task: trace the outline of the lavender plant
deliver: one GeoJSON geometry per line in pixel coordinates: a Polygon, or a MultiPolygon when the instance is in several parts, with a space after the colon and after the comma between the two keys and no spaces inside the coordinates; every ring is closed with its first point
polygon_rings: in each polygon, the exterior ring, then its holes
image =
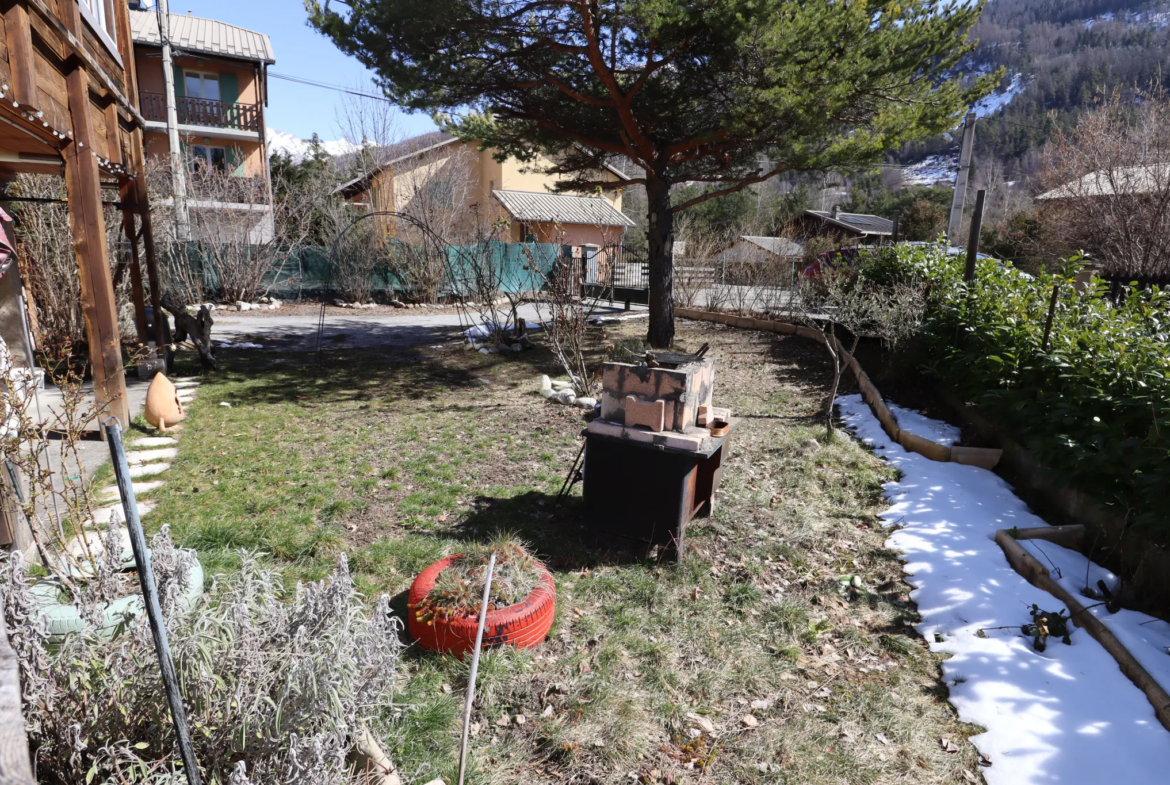
{"type": "MultiPolygon", "coordinates": [[[[400,625],[384,595],[368,610],[353,585],[344,555],[331,577],[298,587],[289,599],[276,572],[263,566],[256,556],[246,555],[239,573],[217,580],[195,608],[183,614],[178,603],[185,579],[184,564],[165,529],[151,541],[154,568],[162,596],[172,649],[204,782],[226,785],[339,785],[356,781],[351,758],[365,727],[375,727],[390,708],[398,667],[400,625]]],[[[144,618],[128,619],[126,633],[110,642],[99,637],[93,625],[53,650],[44,626],[35,614],[24,558],[17,552],[0,564],[3,610],[20,663],[26,720],[41,782],[65,782],[178,784],[185,781],[178,757],[150,630],[144,618]]]]}

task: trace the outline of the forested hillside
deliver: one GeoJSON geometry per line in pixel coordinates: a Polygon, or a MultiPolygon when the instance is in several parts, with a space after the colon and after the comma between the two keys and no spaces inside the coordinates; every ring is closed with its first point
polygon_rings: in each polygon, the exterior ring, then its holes
{"type": "MultiPolygon", "coordinates": [[[[1135,85],[1146,86],[1170,73],[1170,3],[1160,0],[991,0],[972,35],[980,41],[975,54],[976,66],[990,70],[1003,66],[1008,71],[1003,84],[1005,90],[1016,75],[1023,86],[997,113],[981,115],[977,138],[978,157],[996,157],[1005,164],[1006,173],[1010,179],[1023,179],[1037,171],[1040,149],[1055,126],[1073,126],[1079,113],[1112,88],[1132,90],[1135,85]]],[[[943,137],[903,149],[900,159],[910,161],[953,148],[953,143],[943,137]]]]}

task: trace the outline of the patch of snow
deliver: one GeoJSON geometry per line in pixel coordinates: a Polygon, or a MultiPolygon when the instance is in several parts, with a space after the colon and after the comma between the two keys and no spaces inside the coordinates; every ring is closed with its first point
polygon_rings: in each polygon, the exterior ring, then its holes
{"type": "Polygon", "coordinates": [[[1015,73],[1007,87],[996,91],[977,102],[973,108],[979,118],[995,114],[1008,104],[1027,87],[1027,83],[1021,73],[1015,73]]]}
{"type": "MultiPolygon", "coordinates": [[[[269,127],[266,131],[266,139],[269,155],[277,152],[289,155],[294,162],[299,162],[309,154],[311,147],[310,141],[298,138],[291,134],[269,127]]],[[[331,156],[337,156],[356,151],[360,147],[346,139],[321,141],[322,150],[331,156]]]]}
{"type": "MultiPolygon", "coordinates": [[[[471,339],[485,339],[506,326],[498,326],[493,323],[487,322],[473,326],[463,331],[463,335],[471,339]]],[[[539,329],[542,325],[534,322],[526,321],[526,329],[531,330],[539,329]]]]}
{"type": "Polygon", "coordinates": [[[958,154],[932,155],[917,163],[906,166],[901,170],[902,186],[925,186],[944,185],[953,186],[955,175],[958,169],[958,154]]]}
{"type": "MultiPolygon", "coordinates": [[[[998,529],[1045,526],[995,473],[976,467],[932,461],[892,443],[859,394],[838,398],[843,419],[856,436],[902,473],[899,480],[885,485],[885,495],[894,505],[880,517],[901,527],[886,543],[903,555],[908,582],[922,618],[917,628],[932,650],[950,655],[941,668],[960,719],[988,729],[970,739],[993,763],[981,771],[989,785],[1039,785],[1048,783],[1163,782],[1170,767],[1170,734],[1158,723],[1144,694],[1129,681],[1109,654],[1082,629],[1072,631],[1070,646],[1053,640],[1042,654],[1019,632],[1033,603],[1053,612],[1063,608],[1057,599],[1028,583],[1011,568],[993,537],[998,529]]],[[[1146,649],[1152,657],[1167,625],[1137,623],[1150,617],[1116,615],[1107,622],[1129,634],[1147,635],[1146,649]]],[[[955,435],[949,425],[901,411],[907,429],[931,438],[955,435]]],[[[1080,591],[1085,565],[1070,557],[1062,576],[1080,591]]],[[[1040,545],[1054,559],[1055,546],[1040,545]]]]}

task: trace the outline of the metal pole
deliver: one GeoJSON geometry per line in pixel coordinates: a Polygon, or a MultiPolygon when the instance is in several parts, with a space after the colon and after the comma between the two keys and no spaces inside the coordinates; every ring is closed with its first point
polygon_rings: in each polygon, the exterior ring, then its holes
{"type": "Polygon", "coordinates": [[[985,200],[985,191],[980,189],[977,193],[975,208],[972,218],[968,243],[964,276],[964,281],[968,282],[974,279],[981,231],[981,227],[985,200]]]}
{"type": "Polygon", "coordinates": [[[486,571],[484,592],[482,599],[466,697],[458,774],[458,785],[464,785],[465,770],[470,721],[473,707],[475,686],[486,618],[488,601],[496,557],[494,550],[490,556],[486,571]]]}
{"type": "Polygon", "coordinates": [[[143,530],[139,516],[118,424],[114,421],[105,423],[106,434],[140,582],[145,606],[161,668],[165,692],[171,711],[179,749],[188,785],[201,785],[201,778],[190,737],[188,725],[170,650],[165,623],[159,601],[143,530]]]}
{"type": "Polygon", "coordinates": [[[956,174],[955,186],[952,205],[947,234],[948,244],[955,245],[958,241],[958,236],[965,204],[965,197],[972,154],[976,116],[974,112],[969,112],[965,118],[963,136],[958,170],[956,174]]]}
{"type": "Polygon", "coordinates": [[[191,241],[191,231],[187,200],[185,161],[182,154],[179,135],[173,64],[169,32],[170,34],[168,0],[158,0],[157,15],[162,46],[162,58],[166,112],[166,125],[171,167],[172,186],[175,211],[176,237],[181,242],[191,241]]]}

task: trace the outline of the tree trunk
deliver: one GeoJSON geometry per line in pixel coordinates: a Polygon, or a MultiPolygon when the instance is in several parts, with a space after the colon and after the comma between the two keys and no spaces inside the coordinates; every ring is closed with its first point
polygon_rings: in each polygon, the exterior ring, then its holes
{"type": "Polygon", "coordinates": [[[673,214],[670,203],[670,182],[650,175],[647,179],[646,188],[648,203],[648,227],[647,231],[649,272],[649,318],[648,341],[653,348],[666,349],[672,347],[674,336],[673,301],[673,214]]]}

